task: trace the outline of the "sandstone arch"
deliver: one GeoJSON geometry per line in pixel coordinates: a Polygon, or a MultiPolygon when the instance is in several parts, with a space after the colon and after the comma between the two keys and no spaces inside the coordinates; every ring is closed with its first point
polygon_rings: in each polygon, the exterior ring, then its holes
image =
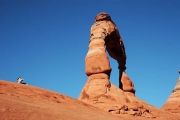
{"type": "Polygon", "coordinates": [[[126,66],[126,56],[124,44],[119,32],[115,24],[111,19],[111,18],[108,14],[104,12],[99,14],[95,18],[95,23],[92,25],[91,30],[89,48],[85,60],[85,71],[88,79],[78,98],[78,100],[82,101],[86,103],[90,104],[103,110],[115,114],[128,114],[136,116],[148,116],[154,117],[147,108],[150,106],[135,97],[135,92],[134,85],[130,78],[125,74],[126,66]],[[118,62],[119,76],[119,88],[112,84],[109,79],[110,79],[111,69],[109,60],[106,51],[108,52],[110,56],[118,62]]]}
{"type": "Polygon", "coordinates": [[[98,76],[99,73],[103,73],[109,76],[110,76],[111,70],[110,64],[106,52],[107,51],[111,57],[117,61],[119,66],[118,65],[119,73],[119,88],[126,92],[131,92],[135,95],[135,91],[134,86],[132,82],[129,78],[127,79],[125,71],[126,69],[126,56],[124,44],[119,32],[115,24],[111,19],[111,18],[107,13],[103,12],[102,12],[95,17],[95,23],[92,25],[91,30],[90,41],[89,45],[89,49],[87,55],[85,59],[85,63],[86,71],[87,76],[96,75],[98,76]]]}

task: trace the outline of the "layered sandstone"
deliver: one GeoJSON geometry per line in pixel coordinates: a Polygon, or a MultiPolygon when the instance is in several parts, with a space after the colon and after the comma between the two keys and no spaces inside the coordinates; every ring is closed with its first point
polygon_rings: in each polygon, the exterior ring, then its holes
{"type": "Polygon", "coordinates": [[[150,118],[154,118],[156,117],[156,113],[151,111],[154,111],[154,108],[150,105],[131,95],[126,94],[122,89],[120,89],[108,81],[108,76],[104,74],[102,74],[98,77],[93,75],[89,77],[87,82],[82,91],[78,99],[79,100],[94,106],[103,110],[107,112],[109,112],[116,115],[126,115],[128,114],[134,116],[141,116],[150,118]]]}
{"type": "Polygon", "coordinates": [[[109,81],[110,73],[111,73],[111,69],[109,61],[108,56],[106,53],[106,49],[108,51],[109,55],[117,61],[119,66],[118,65],[119,71],[119,88],[126,92],[130,92],[134,96],[135,92],[134,86],[131,80],[127,78],[125,73],[126,67],[126,56],[124,44],[119,32],[116,26],[109,15],[108,14],[103,12],[104,13],[101,13],[96,16],[94,25],[92,25],[91,30],[89,49],[85,59],[85,68],[87,76],[90,77],[91,75],[99,77],[98,78],[98,80],[104,80],[104,78],[102,77],[101,79],[102,74],[104,74],[103,76],[107,76],[105,81],[109,81]]]}
{"type": "Polygon", "coordinates": [[[162,109],[164,109],[174,113],[180,113],[180,70],[179,72],[179,77],[177,83],[174,88],[174,89],[164,105],[163,105],[162,109]]]}
{"type": "Polygon", "coordinates": [[[106,13],[101,13],[96,16],[95,21],[91,28],[91,33],[89,47],[88,52],[85,59],[85,70],[88,77],[87,83],[85,85],[78,99],[81,101],[85,102],[101,109],[107,112],[110,112],[114,114],[129,114],[135,116],[157,117],[150,110],[150,105],[144,103],[140,100],[135,97],[135,90],[134,85],[131,79],[127,76],[125,72],[126,68],[126,56],[124,44],[119,32],[114,22],[112,21],[110,16],[106,13]],[[106,49],[110,56],[110,57],[114,58],[118,63],[119,75],[119,88],[114,85],[110,82],[110,76],[111,70],[110,63],[108,59],[108,55],[106,53],[106,49]]]}

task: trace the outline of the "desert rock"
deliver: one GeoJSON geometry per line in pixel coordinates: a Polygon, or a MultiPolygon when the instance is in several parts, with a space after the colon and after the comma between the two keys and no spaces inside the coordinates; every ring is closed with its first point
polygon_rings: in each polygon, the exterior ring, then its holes
{"type": "Polygon", "coordinates": [[[88,78],[87,82],[81,92],[78,99],[79,100],[99,108],[107,112],[114,114],[126,114],[134,116],[156,117],[156,115],[152,114],[149,109],[148,104],[144,104],[141,100],[138,100],[135,96],[135,90],[134,85],[131,79],[127,76],[125,72],[126,68],[126,56],[124,44],[119,32],[115,24],[111,19],[111,18],[108,14],[103,12],[97,15],[95,19],[95,23],[91,26],[91,33],[89,47],[88,52],[85,59],[85,68],[86,74],[88,78]],[[107,56],[106,51],[109,53],[110,57],[114,58],[118,62],[119,74],[119,88],[114,85],[110,82],[110,76],[111,70],[110,63],[107,56]],[[145,110],[147,112],[141,112],[145,110]]]}
{"type": "MultiPolygon", "coordinates": [[[[112,107],[110,106],[106,108],[104,108],[104,111],[94,107],[93,106],[83,102],[79,101],[68,96],[63,94],[44,89],[29,85],[24,85],[16,83],[10,82],[4,80],[0,80],[0,119],[3,120],[93,120],[120,120],[135,120],[133,119],[140,120],[149,120],[150,118],[135,116],[136,112],[141,112],[136,110],[135,112],[131,111],[131,107],[123,106],[121,108],[117,107],[112,107]],[[128,112],[133,115],[131,115],[125,114],[128,112]],[[110,114],[106,111],[108,111],[113,114],[110,114]],[[130,109],[129,111],[127,110],[130,109]]],[[[150,107],[151,111],[153,111],[158,114],[159,117],[153,118],[153,120],[177,120],[178,116],[175,116],[162,110],[155,109],[151,109],[153,107],[149,106],[150,107]]],[[[139,106],[143,111],[143,106],[139,106]]],[[[144,113],[148,114],[144,108],[144,113]]]]}
{"type": "MultiPolygon", "coordinates": [[[[110,16],[106,13],[102,12],[95,17],[95,22],[93,26],[92,24],[91,30],[90,41],[89,45],[89,49],[85,59],[85,68],[86,74],[89,78],[91,75],[95,76],[99,76],[99,74],[105,74],[109,77],[107,79],[109,80],[111,69],[108,57],[106,53],[107,50],[109,54],[109,55],[117,61],[119,66],[118,65],[119,71],[119,88],[126,92],[131,92],[134,96],[135,92],[134,86],[132,82],[127,76],[125,73],[126,67],[126,56],[124,44],[119,32],[114,22],[112,21],[110,16]]],[[[101,80],[100,77],[99,80],[101,80]]]]}
{"type": "Polygon", "coordinates": [[[180,71],[178,71],[179,73],[179,75],[177,83],[174,88],[174,89],[164,105],[163,105],[162,109],[164,109],[171,112],[176,113],[180,113],[180,71]]]}

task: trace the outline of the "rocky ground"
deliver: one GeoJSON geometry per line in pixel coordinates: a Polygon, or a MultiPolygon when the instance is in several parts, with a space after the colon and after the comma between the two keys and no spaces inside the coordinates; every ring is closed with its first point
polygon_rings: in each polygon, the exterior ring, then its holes
{"type": "Polygon", "coordinates": [[[177,111],[174,113],[160,109],[150,106],[151,111],[156,114],[156,117],[150,117],[136,116],[128,114],[115,114],[110,112],[106,112],[91,105],[72,98],[68,96],[58,93],[40,88],[34,86],[28,85],[19,84],[2,80],[0,80],[0,119],[3,120],[151,120],[149,119],[158,120],[180,120],[180,116],[177,111]]]}

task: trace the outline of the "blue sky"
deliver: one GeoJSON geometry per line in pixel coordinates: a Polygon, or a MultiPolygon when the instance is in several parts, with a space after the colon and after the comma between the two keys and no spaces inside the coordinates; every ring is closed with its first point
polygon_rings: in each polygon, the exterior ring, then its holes
{"type": "MultiPolygon", "coordinates": [[[[171,93],[178,79],[178,71],[180,67],[179,61],[180,57],[180,1],[178,0],[125,0],[111,0],[111,2],[104,0],[99,1],[95,0],[0,0],[0,79],[16,82],[17,77],[23,77],[27,83],[31,85],[51,90],[68,95],[77,99],[81,91],[87,80],[87,76],[85,74],[85,68],[84,61],[88,48],[90,32],[90,27],[93,25],[95,16],[101,12],[108,12],[117,26],[123,39],[125,45],[127,56],[127,68],[126,72],[135,84],[136,92],[137,97],[157,107],[161,107],[165,102],[171,93]]],[[[118,66],[115,60],[109,58],[111,63],[112,71],[110,81],[118,87],[118,66]]]]}

